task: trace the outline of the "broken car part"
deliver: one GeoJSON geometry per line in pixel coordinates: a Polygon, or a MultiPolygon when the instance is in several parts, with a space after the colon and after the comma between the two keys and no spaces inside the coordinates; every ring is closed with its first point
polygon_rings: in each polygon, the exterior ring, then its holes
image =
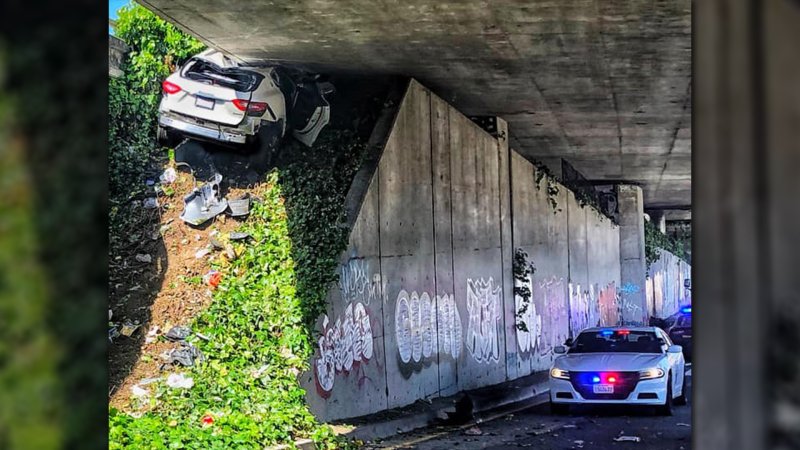
{"type": "Polygon", "coordinates": [[[180,217],[185,222],[197,226],[201,225],[227,209],[228,205],[225,198],[220,198],[220,184],[222,180],[222,174],[215,173],[213,180],[194,190],[184,198],[184,210],[180,217]]]}

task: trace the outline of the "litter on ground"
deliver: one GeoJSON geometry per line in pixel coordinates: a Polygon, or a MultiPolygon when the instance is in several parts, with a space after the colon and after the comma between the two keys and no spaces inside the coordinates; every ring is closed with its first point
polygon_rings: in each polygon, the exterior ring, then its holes
{"type": "Polygon", "coordinates": [[[140,326],[138,323],[126,321],[122,326],[120,333],[126,337],[130,337],[140,326]]]}
{"type": "Polygon", "coordinates": [[[465,435],[474,436],[479,436],[483,434],[483,432],[477,426],[473,426],[465,431],[464,433],[465,435]]]}
{"type": "Polygon", "coordinates": [[[191,335],[191,329],[187,327],[179,326],[174,326],[165,334],[165,338],[171,341],[183,341],[191,335]]]}
{"type": "Polygon", "coordinates": [[[152,258],[151,255],[147,254],[137,254],[135,257],[136,261],[143,263],[148,263],[152,262],[152,258]]]}
{"type": "Polygon", "coordinates": [[[167,379],[166,383],[169,387],[173,388],[190,389],[194,385],[193,378],[181,374],[170,374],[167,379]]]}
{"type": "Polygon", "coordinates": [[[613,439],[614,441],[619,442],[641,442],[641,438],[637,436],[620,436],[618,437],[613,439]]]}

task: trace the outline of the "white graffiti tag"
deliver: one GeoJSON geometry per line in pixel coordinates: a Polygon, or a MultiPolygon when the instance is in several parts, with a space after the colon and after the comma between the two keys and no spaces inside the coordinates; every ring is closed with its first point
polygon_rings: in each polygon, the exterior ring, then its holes
{"type": "Polygon", "coordinates": [[[361,302],[368,306],[372,300],[380,298],[381,280],[380,274],[374,273],[370,280],[368,263],[362,259],[351,259],[348,264],[341,267],[341,272],[339,282],[339,287],[341,291],[344,302],[349,303],[361,302]]]}
{"type": "Polygon", "coordinates": [[[536,307],[533,297],[532,281],[529,275],[525,282],[515,281],[518,286],[527,286],[531,295],[526,309],[521,296],[515,296],[515,301],[517,320],[525,325],[525,330],[516,328],[517,340],[520,352],[524,353],[533,350],[537,345],[541,336],[542,328],[542,316],[537,313],[536,307]]]}
{"type": "Polygon", "coordinates": [[[319,339],[319,348],[320,356],[315,362],[316,375],[319,386],[322,390],[328,392],[333,389],[335,372],[349,372],[355,363],[365,362],[373,357],[373,336],[369,317],[362,303],[357,303],[354,308],[352,304],[348,304],[344,314],[344,321],[338,318],[333,326],[329,328],[330,322],[326,314],[323,319],[323,330],[322,335],[319,339]]]}
{"type": "Polygon", "coordinates": [[[457,358],[460,352],[461,340],[461,326],[460,317],[455,303],[450,295],[437,296],[432,300],[428,293],[419,294],[415,291],[409,294],[406,290],[401,290],[397,298],[395,312],[395,324],[396,340],[401,361],[406,364],[412,361],[417,363],[439,352],[457,358]],[[437,332],[437,320],[439,325],[437,332]]]}
{"type": "Polygon", "coordinates": [[[487,280],[483,279],[477,280],[468,279],[467,286],[467,308],[469,319],[465,345],[477,362],[497,362],[500,356],[499,335],[501,307],[500,308],[501,287],[495,287],[495,281],[491,277],[487,280]]]}
{"type": "Polygon", "coordinates": [[[456,359],[459,357],[462,344],[462,331],[461,318],[456,304],[452,295],[436,296],[437,312],[439,353],[443,355],[449,355],[456,359]]]}

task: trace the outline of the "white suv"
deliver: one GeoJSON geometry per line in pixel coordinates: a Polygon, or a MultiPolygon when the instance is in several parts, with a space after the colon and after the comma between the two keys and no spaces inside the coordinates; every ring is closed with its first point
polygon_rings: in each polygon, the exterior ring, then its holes
{"type": "Polygon", "coordinates": [[[254,148],[256,153],[269,161],[272,152],[289,127],[298,140],[310,147],[330,118],[330,108],[325,96],[334,91],[330,83],[319,83],[312,79],[308,80],[293,79],[288,70],[278,67],[242,67],[218,51],[210,49],[194,56],[162,82],[163,95],[159,108],[158,137],[160,142],[167,145],[173,144],[178,135],[230,145],[242,145],[254,148]]]}

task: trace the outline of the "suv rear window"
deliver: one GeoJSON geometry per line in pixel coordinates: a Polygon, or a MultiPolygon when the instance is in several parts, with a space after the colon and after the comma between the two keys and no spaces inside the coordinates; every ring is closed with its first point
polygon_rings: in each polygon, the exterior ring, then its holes
{"type": "Polygon", "coordinates": [[[258,73],[235,67],[228,68],[224,68],[205,60],[199,59],[192,59],[186,64],[181,72],[181,76],[185,78],[233,89],[239,92],[250,92],[254,90],[258,87],[264,76],[258,73]]]}
{"type": "Polygon", "coordinates": [[[597,353],[620,352],[645,353],[661,353],[662,349],[661,344],[655,332],[650,331],[606,330],[607,331],[589,332],[584,332],[579,335],[569,350],[569,353],[597,353]]]}
{"type": "Polygon", "coordinates": [[[690,315],[686,315],[679,317],[675,326],[677,328],[691,328],[692,326],[692,320],[690,315]]]}

